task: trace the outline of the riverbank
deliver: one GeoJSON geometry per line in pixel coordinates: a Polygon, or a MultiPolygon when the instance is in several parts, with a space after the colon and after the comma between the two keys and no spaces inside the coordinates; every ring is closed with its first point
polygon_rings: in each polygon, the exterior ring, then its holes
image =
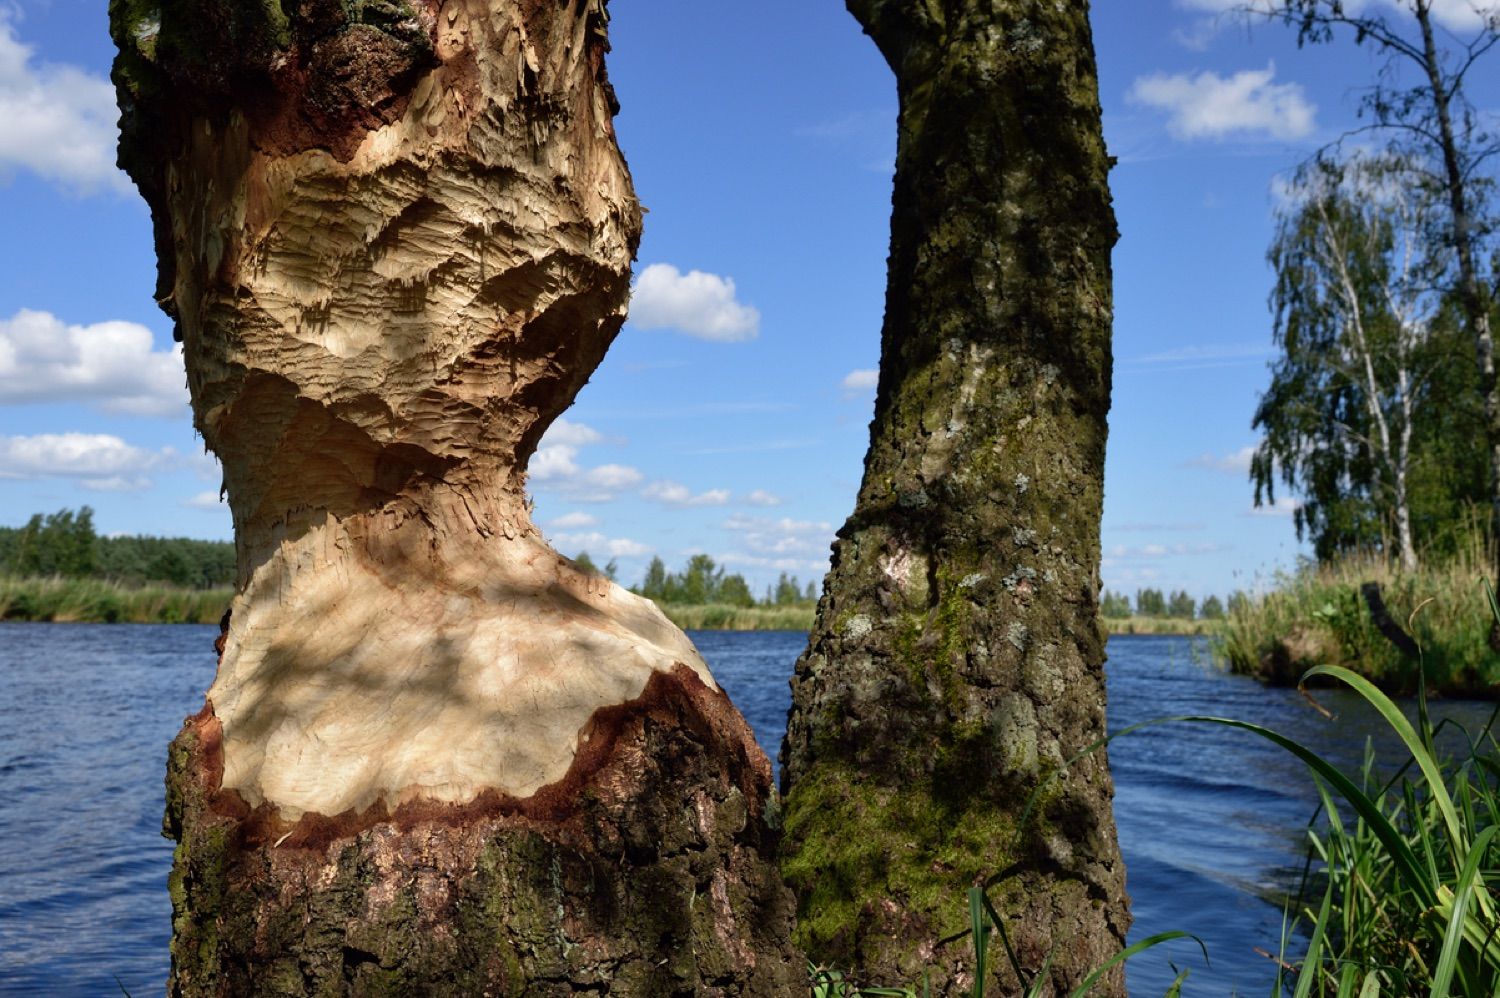
{"type": "Polygon", "coordinates": [[[130,587],[109,581],[86,579],[0,577],[0,620],[70,623],[217,623],[229,605],[234,592],[228,589],[197,590],[161,585],[130,587]]]}
{"type": "Polygon", "coordinates": [[[1410,634],[1421,650],[1421,665],[1429,691],[1440,695],[1489,699],[1500,697],[1500,658],[1487,645],[1493,615],[1483,585],[1489,563],[1480,545],[1475,543],[1445,562],[1425,564],[1415,573],[1401,573],[1381,557],[1353,557],[1278,577],[1273,590],[1235,606],[1215,650],[1233,671],[1278,684],[1294,684],[1306,669],[1319,664],[1342,665],[1366,677],[1388,692],[1407,695],[1417,689],[1419,665],[1377,627],[1360,587],[1377,582],[1391,621],[1410,634]]]}
{"type": "MultiPolygon", "coordinates": [[[[0,577],[0,620],[82,623],[217,623],[234,595],[230,589],[194,590],[162,585],[133,587],[107,581],[80,579],[0,577]]],[[[776,606],[665,604],[657,605],[672,622],[684,630],[765,631],[809,631],[814,623],[815,605],[811,603],[776,606]]],[[[1102,618],[1109,634],[1202,636],[1223,633],[1222,621],[1134,616],[1125,618],[1102,618]]]]}
{"type": "Polygon", "coordinates": [[[1191,619],[1164,617],[1131,616],[1122,618],[1112,617],[1100,617],[1107,633],[1114,635],[1165,635],[1188,636],[1210,636],[1222,634],[1225,621],[1196,618],[1191,619]]]}

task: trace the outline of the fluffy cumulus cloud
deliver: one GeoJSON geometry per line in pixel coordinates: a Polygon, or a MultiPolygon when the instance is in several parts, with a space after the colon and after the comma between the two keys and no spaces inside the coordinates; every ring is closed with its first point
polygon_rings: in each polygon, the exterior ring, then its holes
{"type": "Polygon", "coordinates": [[[737,300],[735,283],[732,279],[696,270],[684,274],[671,264],[658,263],[647,266],[640,274],[632,290],[629,317],[632,324],[641,329],[671,329],[700,339],[722,342],[736,342],[754,339],[759,333],[760,315],[758,310],[737,300]]]}
{"type": "Polygon", "coordinates": [[[20,168],[80,193],[104,190],[131,191],[130,181],[115,167],[116,124],[118,117],[114,88],[108,79],[71,66],[34,62],[32,48],[19,39],[12,18],[0,7],[0,123],[0,174],[20,168]]]}
{"type": "Polygon", "coordinates": [[[147,473],[177,463],[178,457],[171,448],[149,451],[131,445],[114,435],[71,433],[25,436],[0,436],[0,478],[21,479],[62,478],[74,480],[82,487],[98,491],[136,491],[152,486],[147,473]]]}
{"type": "Polygon", "coordinates": [[[682,507],[721,506],[729,503],[730,491],[722,489],[712,489],[701,493],[695,494],[683,484],[668,480],[661,480],[650,483],[641,493],[645,498],[654,500],[668,506],[682,507]]]}
{"type": "Polygon", "coordinates": [[[645,477],[634,467],[613,463],[585,469],[578,461],[581,448],[604,440],[603,435],[588,425],[560,419],[547,431],[528,465],[528,480],[537,487],[558,491],[567,498],[581,502],[605,502],[613,500],[619,492],[638,487],[645,477]]]}
{"type": "Polygon", "coordinates": [[[1137,79],[1126,96],[1133,103],[1162,111],[1168,115],[1167,130],[1178,139],[1270,138],[1285,140],[1302,139],[1314,131],[1316,110],[1297,83],[1274,84],[1275,68],[1271,63],[1263,70],[1245,70],[1224,78],[1209,70],[1195,74],[1157,74],[1137,79]]]}
{"type": "Polygon", "coordinates": [[[778,495],[763,489],[755,489],[745,496],[745,501],[751,505],[765,507],[781,506],[782,500],[778,495]]]}
{"type": "Polygon", "coordinates": [[[184,417],[188,402],[180,344],[169,350],[155,350],[152,332],[144,326],[124,321],[108,321],[85,326],[67,324],[50,313],[23,309],[8,319],[0,319],[0,404],[44,402],[85,402],[110,413],[184,417]]]}
{"type": "Polygon", "coordinates": [[[874,369],[858,369],[850,372],[841,380],[841,387],[846,398],[862,395],[874,389],[878,383],[878,371],[874,369]]]}

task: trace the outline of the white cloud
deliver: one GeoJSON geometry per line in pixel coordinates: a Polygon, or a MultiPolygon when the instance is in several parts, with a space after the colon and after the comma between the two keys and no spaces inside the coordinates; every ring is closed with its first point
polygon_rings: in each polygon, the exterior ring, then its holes
{"type": "Polygon", "coordinates": [[[1217,543],[1206,542],[1194,544],[1166,544],[1154,543],[1133,547],[1122,545],[1114,545],[1103,552],[1103,563],[1107,565],[1116,565],[1123,561],[1150,561],[1171,557],[1212,555],[1231,550],[1228,546],[1217,543]]]}
{"type": "Polygon", "coordinates": [[[1186,462],[1187,466],[1209,469],[1235,475],[1248,475],[1256,446],[1250,444],[1231,454],[1221,456],[1210,454],[1203,454],[1186,462]]]}
{"type": "Polygon", "coordinates": [[[111,413],[159,416],[185,416],[188,399],[180,344],[164,351],[153,350],[153,335],[148,328],[131,322],[109,321],[86,326],[68,325],[51,313],[22,309],[9,319],[0,319],[0,404],[48,402],[85,402],[111,413]]]}
{"type": "Polygon", "coordinates": [[[834,539],[833,525],[827,522],[782,518],[776,519],[735,514],[723,523],[724,529],[740,534],[744,547],[754,556],[787,558],[796,556],[825,555],[834,539]]]}
{"type": "Polygon", "coordinates": [[[546,431],[538,447],[563,446],[580,447],[600,442],[604,439],[603,435],[588,425],[558,418],[546,431]]]}
{"type": "Polygon", "coordinates": [[[581,502],[606,502],[614,500],[618,492],[638,486],[645,478],[636,468],[614,463],[584,469],[578,462],[579,451],[582,447],[605,440],[601,433],[585,424],[559,419],[547,431],[528,464],[528,480],[539,487],[557,490],[570,500],[581,502]]]}
{"type": "Polygon", "coordinates": [[[646,267],[638,277],[632,290],[629,319],[639,329],[672,329],[700,339],[722,342],[736,342],[754,339],[759,333],[760,314],[756,309],[737,301],[735,284],[732,279],[696,270],[684,274],[671,264],[657,263],[646,267]]]}
{"type": "Polygon", "coordinates": [[[780,497],[766,490],[756,488],[745,497],[745,501],[751,505],[766,507],[772,507],[780,505],[783,501],[780,497]]]}
{"type": "Polygon", "coordinates": [[[1268,137],[1283,140],[1301,139],[1313,132],[1316,109],[1307,99],[1301,86],[1295,83],[1274,84],[1275,68],[1273,62],[1264,70],[1244,70],[1226,78],[1208,70],[1197,74],[1155,74],[1137,79],[1126,96],[1130,102],[1169,112],[1167,129],[1177,139],[1221,139],[1236,135],[1247,138],[1268,137]]]}
{"type": "Polygon", "coordinates": [[[201,491],[190,498],[181,501],[181,505],[190,508],[208,510],[217,510],[223,508],[224,502],[220,492],[216,490],[201,491]]]}
{"type": "Polygon", "coordinates": [[[549,521],[548,526],[564,530],[578,530],[597,526],[599,522],[598,517],[582,512],[573,512],[555,518],[549,521]]]}
{"type": "Polygon", "coordinates": [[[714,489],[695,495],[685,486],[678,482],[667,480],[660,480],[650,484],[642,491],[642,495],[646,498],[658,501],[666,505],[676,507],[719,506],[727,504],[730,498],[730,491],[722,489],[714,489]]]}
{"type": "Polygon", "coordinates": [[[586,486],[598,489],[615,491],[634,487],[643,480],[643,475],[635,468],[618,464],[607,464],[589,470],[580,477],[581,483],[586,486]]]}
{"type": "Polygon", "coordinates": [[[878,369],[856,369],[847,374],[841,381],[841,387],[846,398],[858,396],[874,389],[878,384],[878,369]]]}
{"type": "Polygon", "coordinates": [[[1271,503],[1258,506],[1252,506],[1244,515],[1255,517],[1284,518],[1291,518],[1303,503],[1299,500],[1285,497],[1281,497],[1271,503]]]}
{"type": "Polygon", "coordinates": [[[578,474],[579,468],[576,461],[578,447],[566,445],[540,446],[527,464],[528,479],[533,482],[547,482],[569,478],[578,474]]]}
{"type": "Polygon", "coordinates": [[[739,565],[785,572],[810,572],[817,573],[819,577],[827,572],[829,565],[828,559],[812,559],[781,557],[768,557],[737,552],[730,552],[717,557],[716,561],[725,566],[739,565]]]}
{"type": "Polygon", "coordinates": [[[596,531],[580,533],[559,533],[551,539],[554,547],[577,551],[590,550],[594,554],[603,554],[612,557],[641,557],[650,553],[654,550],[646,545],[627,538],[608,538],[605,534],[596,531]]]}
{"type": "Polygon", "coordinates": [[[20,168],[79,193],[108,189],[123,193],[134,190],[127,177],[114,166],[118,113],[113,85],[105,78],[72,66],[32,62],[33,49],[18,38],[9,14],[0,7],[0,122],[0,173],[20,168]]]}
{"type": "Polygon", "coordinates": [[[175,463],[178,455],[169,447],[155,452],[135,447],[112,435],[69,433],[26,436],[0,436],[0,479],[67,478],[77,480],[80,486],[97,491],[136,491],[150,487],[151,481],[144,473],[175,463]]]}

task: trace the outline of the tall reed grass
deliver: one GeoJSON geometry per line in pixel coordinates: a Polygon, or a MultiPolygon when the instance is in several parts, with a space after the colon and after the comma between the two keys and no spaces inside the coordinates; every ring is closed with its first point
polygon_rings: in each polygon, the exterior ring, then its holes
{"type": "Polygon", "coordinates": [[[808,631],[813,624],[814,608],[811,604],[798,606],[745,607],[721,604],[697,605],[658,603],[659,607],[672,622],[683,630],[808,631]]]}
{"type": "Polygon", "coordinates": [[[217,623],[234,595],[231,590],[193,590],[164,586],[129,587],[102,580],[50,578],[17,578],[0,576],[0,620],[63,622],[150,623],[217,623]]]}
{"type": "Polygon", "coordinates": [[[1403,574],[1385,558],[1373,555],[1353,556],[1328,565],[1309,565],[1296,572],[1277,576],[1275,587],[1264,595],[1234,605],[1214,651],[1234,671],[1290,685],[1309,667],[1324,664],[1341,665],[1369,678],[1386,691],[1409,694],[1417,690],[1419,673],[1416,661],[1406,657],[1376,628],[1359,590],[1363,583],[1379,582],[1391,617],[1405,627],[1419,606],[1424,608],[1411,624],[1411,634],[1424,651],[1427,688],[1444,695],[1500,696],[1500,658],[1488,646],[1490,615],[1482,584],[1490,563],[1481,530],[1468,532],[1458,552],[1444,561],[1423,564],[1415,573],[1403,574]]]}
{"type": "Polygon", "coordinates": [[[1113,618],[1101,616],[1100,621],[1110,635],[1157,635],[1212,636],[1223,632],[1225,622],[1218,620],[1139,616],[1113,618]]]}

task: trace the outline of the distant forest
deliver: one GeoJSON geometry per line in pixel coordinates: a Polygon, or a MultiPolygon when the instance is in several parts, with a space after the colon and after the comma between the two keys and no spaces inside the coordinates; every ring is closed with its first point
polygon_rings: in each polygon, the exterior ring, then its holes
{"type": "Polygon", "coordinates": [[[0,575],[25,578],[48,577],[98,579],[129,585],[164,583],[191,589],[229,588],[235,582],[236,560],[232,542],[140,536],[99,536],[94,528],[92,508],[85,506],[78,510],[64,509],[52,514],[36,514],[21,528],[0,527],[0,575]]]}

